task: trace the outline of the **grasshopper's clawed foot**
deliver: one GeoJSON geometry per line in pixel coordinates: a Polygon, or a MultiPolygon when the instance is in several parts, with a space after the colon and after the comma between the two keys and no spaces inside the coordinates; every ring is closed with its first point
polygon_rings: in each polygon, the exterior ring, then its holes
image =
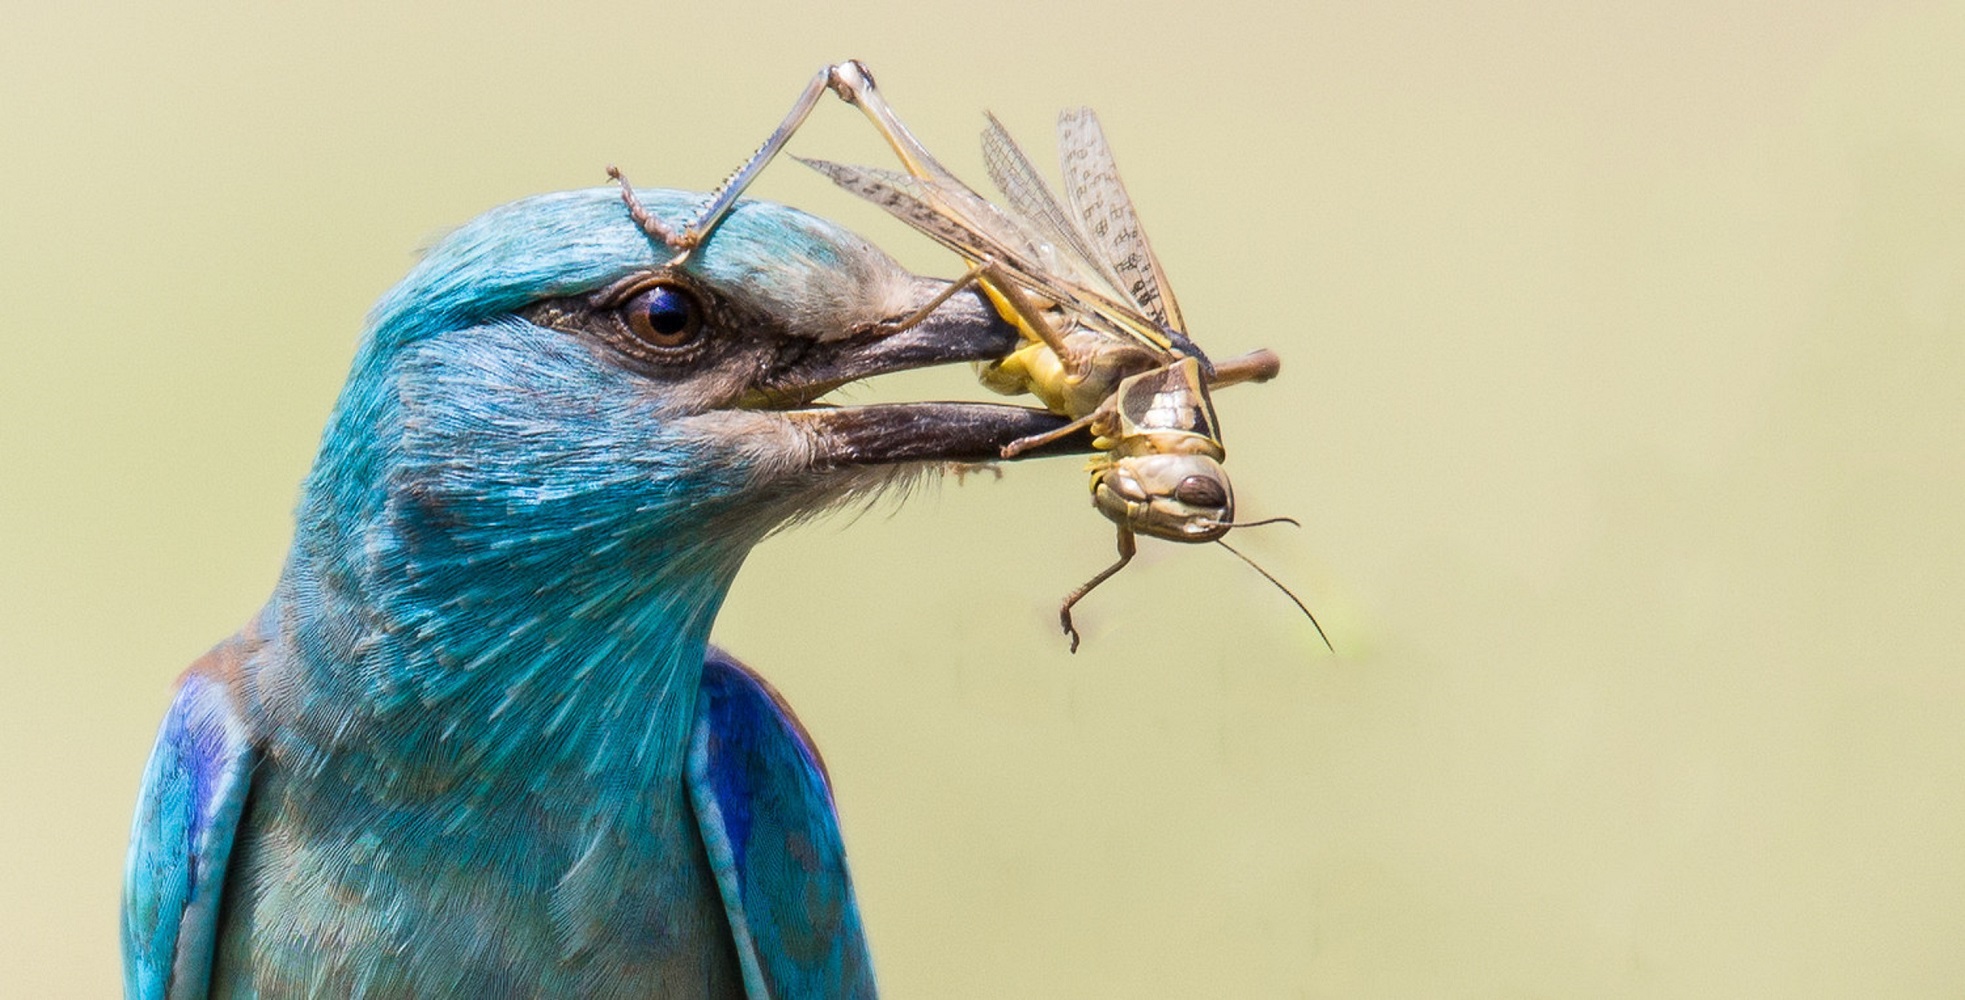
{"type": "Polygon", "coordinates": [[[606,167],[607,176],[619,185],[622,199],[633,221],[652,239],[660,242],[678,252],[685,252],[700,242],[701,234],[686,231],[679,233],[671,229],[650,213],[640,202],[627,178],[616,166],[611,164],[606,167]]]}
{"type": "Polygon", "coordinates": [[[942,467],[944,471],[955,476],[958,486],[966,484],[966,477],[971,474],[989,473],[995,480],[1000,481],[1004,475],[1000,465],[989,462],[946,462],[942,467]]]}
{"type": "Polygon", "coordinates": [[[1080,636],[1074,625],[1071,611],[1074,606],[1094,589],[1125,567],[1137,553],[1136,539],[1133,531],[1123,526],[1119,529],[1117,540],[1118,560],[1066,596],[1060,607],[1059,614],[1061,628],[1069,639],[1069,651],[1075,654],[1080,644],[1080,636]]]}
{"type": "Polygon", "coordinates": [[[1060,608],[1060,623],[1063,631],[1069,638],[1069,652],[1075,654],[1079,647],[1081,639],[1080,634],[1075,628],[1069,606],[1068,604],[1060,608]]]}

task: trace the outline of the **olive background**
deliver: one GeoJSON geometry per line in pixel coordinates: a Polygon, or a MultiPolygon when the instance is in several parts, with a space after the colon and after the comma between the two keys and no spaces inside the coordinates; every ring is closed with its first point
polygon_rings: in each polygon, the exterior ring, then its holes
{"type": "MultiPolygon", "coordinates": [[[[894,997],[1936,997],[1965,993],[1965,450],[1965,6],[1955,3],[1220,3],[1199,4],[10,4],[0,15],[0,781],[0,994],[51,998],[113,995],[120,865],[137,778],[176,671],[248,619],[276,579],[295,497],[368,307],[438,234],[509,198],[602,182],[609,161],[643,184],[707,189],[750,152],[822,63],[859,56],[926,144],[979,185],[981,110],[993,109],[1048,168],[1057,108],[1095,106],[1198,340],[1220,355],[1268,345],[1286,360],[1282,378],[1217,398],[1243,515],[1301,518],[1234,538],[1311,604],[1333,636],[1335,657],[1281,595],[1221,550],[1158,545],[1084,604],[1085,649],[1066,655],[1054,603],[1113,553],[1075,459],[1019,465],[787,531],[755,551],[715,633],[784,689],[826,751],[884,987],[894,997]]],[[[754,189],[855,227],[925,273],[958,273],[949,256],[787,160],[754,189]]],[[[885,151],[855,112],[824,103],[794,152],[882,164],[885,151]]],[[[959,369],[878,380],[844,399],[985,398],[959,369]]]]}

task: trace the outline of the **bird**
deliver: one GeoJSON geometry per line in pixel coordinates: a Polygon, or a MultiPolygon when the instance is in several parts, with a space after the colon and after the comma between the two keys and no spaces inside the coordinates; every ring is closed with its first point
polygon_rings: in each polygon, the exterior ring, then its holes
{"type": "MultiPolygon", "coordinates": [[[[1035,408],[959,401],[826,406],[826,391],[889,371],[1003,357],[1019,336],[978,293],[908,272],[872,243],[820,218],[766,201],[740,201],[701,244],[681,253],[650,236],[649,217],[680,226],[704,195],[625,185],[530,196],[487,212],[438,241],[372,309],[296,506],[294,538],[270,599],[249,623],[182,674],[143,775],[126,866],[121,930],[129,998],[284,997],[870,997],[876,986],[825,765],[795,714],[763,677],[707,641],[713,621],[750,549],[777,528],[956,463],[994,460],[1005,443],[1057,428],[1063,419],[1035,408]]],[[[1048,452],[1085,451],[1088,441],[1067,439],[1048,452]]]]}

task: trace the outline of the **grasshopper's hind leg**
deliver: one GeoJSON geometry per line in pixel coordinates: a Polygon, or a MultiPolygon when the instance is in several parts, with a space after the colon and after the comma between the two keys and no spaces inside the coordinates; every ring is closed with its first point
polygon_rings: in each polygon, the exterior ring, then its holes
{"type": "Polygon", "coordinates": [[[956,294],[976,283],[990,266],[986,263],[973,264],[960,278],[953,281],[925,304],[909,315],[900,319],[882,322],[878,329],[883,336],[901,333],[921,323],[956,294]]]}
{"type": "Polygon", "coordinates": [[[1063,601],[1059,609],[1060,623],[1070,642],[1070,652],[1075,653],[1080,643],[1080,636],[1073,623],[1071,609],[1093,590],[1125,567],[1137,553],[1135,534],[1132,529],[1122,526],[1118,528],[1117,547],[1119,555],[1118,560],[1069,594],[1063,601]]]}

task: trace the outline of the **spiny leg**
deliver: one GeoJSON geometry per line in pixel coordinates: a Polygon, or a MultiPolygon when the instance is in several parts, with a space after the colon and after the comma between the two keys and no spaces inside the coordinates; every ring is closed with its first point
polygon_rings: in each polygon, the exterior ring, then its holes
{"type": "Polygon", "coordinates": [[[686,251],[700,244],[716,227],[758,175],[785,146],[796,131],[805,121],[832,84],[837,67],[827,66],[813,77],[780,124],[743,165],[730,175],[715,191],[693,220],[669,244],[677,250],[686,251]]]}
{"type": "Polygon", "coordinates": [[[953,175],[934,158],[898,117],[879,92],[870,71],[857,60],[849,60],[828,68],[828,86],[842,99],[861,110],[894,151],[909,174],[919,177],[954,181],[953,175]]]}
{"type": "Polygon", "coordinates": [[[1068,595],[1063,601],[1059,610],[1061,627],[1070,639],[1070,652],[1075,653],[1080,643],[1080,636],[1073,623],[1071,609],[1090,592],[1125,567],[1135,555],[1137,550],[1134,532],[1129,528],[1122,526],[1118,529],[1117,546],[1119,557],[1116,562],[1093,577],[1068,595]]]}
{"type": "Polygon", "coordinates": [[[608,174],[623,185],[623,196],[636,220],[650,236],[659,239],[671,249],[685,255],[706,240],[764,168],[782,151],[829,89],[842,98],[856,104],[854,87],[861,81],[871,87],[871,79],[856,61],[822,68],[808,83],[785,117],[754,153],[716,189],[691,221],[679,231],[672,230],[656,220],[641,207],[619,171],[610,165],[608,174]]]}
{"type": "Polygon", "coordinates": [[[686,252],[705,240],[761,171],[782,151],[828,90],[863,111],[901,159],[911,174],[951,177],[903,125],[879,95],[869,71],[855,59],[822,68],[810,81],[779,125],[743,165],[721,184],[691,223],[667,242],[672,248],[686,252]]]}

